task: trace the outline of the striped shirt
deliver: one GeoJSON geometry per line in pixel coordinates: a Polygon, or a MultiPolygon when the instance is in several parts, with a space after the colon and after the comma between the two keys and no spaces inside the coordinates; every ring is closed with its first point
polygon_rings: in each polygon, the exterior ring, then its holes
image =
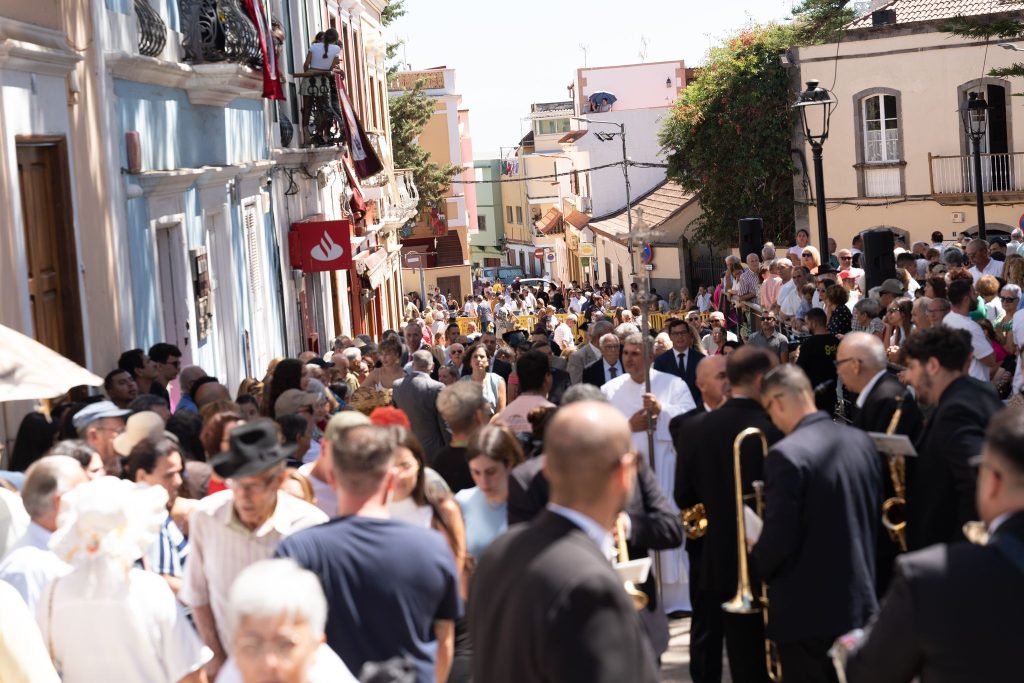
{"type": "Polygon", "coordinates": [[[206,496],[189,517],[189,558],[185,566],[183,585],[178,596],[183,603],[193,608],[210,605],[222,646],[230,653],[231,640],[228,633],[227,610],[229,588],[239,573],[254,562],[271,557],[282,539],[297,531],[326,522],[328,517],[316,507],[286,493],[279,492],[276,507],[270,518],[259,528],[251,531],[241,523],[234,510],[233,493],[230,489],[206,496]]]}
{"type": "Polygon", "coordinates": [[[159,536],[150,548],[147,557],[148,568],[159,574],[174,577],[181,577],[185,560],[188,554],[188,542],[169,514],[160,529],[159,536]]]}

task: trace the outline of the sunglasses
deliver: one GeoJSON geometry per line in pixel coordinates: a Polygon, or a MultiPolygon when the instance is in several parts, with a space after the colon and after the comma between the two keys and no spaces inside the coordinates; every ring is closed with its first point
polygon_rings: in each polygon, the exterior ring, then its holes
{"type": "Polygon", "coordinates": [[[804,258],[811,258],[814,256],[810,253],[803,253],[802,256],[804,258]]]}
{"type": "Polygon", "coordinates": [[[852,256],[840,256],[839,259],[842,260],[852,260],[852,256]]]}
{"type": "Polygon", "coordinates": [[[1010,302],[1018,300],[1018,297],[1010,296],[1000,296],[1001,301],[1006,302],[1010,302]]]}

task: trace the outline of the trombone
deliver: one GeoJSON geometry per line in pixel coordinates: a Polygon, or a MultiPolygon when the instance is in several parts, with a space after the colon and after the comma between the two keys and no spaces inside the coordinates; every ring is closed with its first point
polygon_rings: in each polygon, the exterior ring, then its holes
{"type": "MultiPolygon", "coordinates": [[[[617,541],[617,559],[618,563],[624,563],[629,562],[629,558],[627,546],[625,524],[620,514],[616,521],[617,541]]],[[[646,593],[637,588],[633,582],[628,580],[623,582],[624,590],[632,601],[633,605],[636,610],[641,610],[647,607],[649,599],[646,593]]]]}
{"type": "MultiPolygon", "coordinates": [[[[761,443],[762,457],[767,457],[768,445],[765,433],[757,428],[748,428],[743,430],[735,437],[733,446],[734,482],[737,522],[737,545],[739,566],[737,591],[731,600],[722,604],[722,609],[727,613],[743,615],[761,613],[765,630],[768,625],[768,588],[766,582],[762,581],[760,586],[759,605],[755,604],[750,582],[747,553],[747,537],[744,513],[744,497],[742,489],[741,464],[741,449],[744,441],[748,438],[756,436],[761,443]]],[[[778,683],[782,681],[782,668],[775,643],[766,636],[764,642],[765,664],[770,680],[778,683]]],[[[764,518],[764,484],[761,480],[753,483],[756,509],[759,517],[764,518]]]]}
{"type": "MultiPolygon", "coordinates": [[[[893,485],[894,495],[882,502],[882,514],[881,521],[893,541],[898,544],[901,552],[907,552],[906,533],[906,492],[905,487],[906,475],[905,471],[906,465],[904,455],[891,455],[887,458],[890,478],[893,485]]],[[[902,414],[905,395],[901,395],[896,398],[897,407],[885,432],[889,436],[895,432],[902,414]]]]}

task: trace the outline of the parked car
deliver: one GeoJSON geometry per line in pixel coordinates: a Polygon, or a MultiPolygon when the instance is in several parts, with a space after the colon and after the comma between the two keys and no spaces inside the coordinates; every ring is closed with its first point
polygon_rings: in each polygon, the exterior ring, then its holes
{"type": "Polygon", "coordinates": [[[528,286],[536,288],[541,286],[547,292],[555,283],[551,280],[547,278],[520,278],[520,286],[528,286]]]}
{"type": "Polygon", "coordinates": [[[516,277],[523,278],[525,274],[521,267],[513,266],[502,266],[500,267],[485,267],[483,270],[483,278],[489,282],[500,282],[505,285],[511,284],[516,277]]]}

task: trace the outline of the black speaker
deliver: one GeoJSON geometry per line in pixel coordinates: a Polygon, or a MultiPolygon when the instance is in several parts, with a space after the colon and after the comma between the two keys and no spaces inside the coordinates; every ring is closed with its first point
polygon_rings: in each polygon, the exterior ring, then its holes
{"type": "Polygon", "coordinates": [[[896,268],[894,252],[894,235],[890,230],[882,228],[862,232],[864,250],[862,260],[862,266],[865,271],[865,282],[867,290],[880,285],[884,280],[896,277],[896,268]]]}
{"type": "Polygon", "coordinates": [[[764,244],[763,235],[763,220],[758,217],[739,218],[739,241],[740,251],[739,255],[741,260],[745,261],[748,254],[752,253],[757,254],[759,259],[764,244]]]}

